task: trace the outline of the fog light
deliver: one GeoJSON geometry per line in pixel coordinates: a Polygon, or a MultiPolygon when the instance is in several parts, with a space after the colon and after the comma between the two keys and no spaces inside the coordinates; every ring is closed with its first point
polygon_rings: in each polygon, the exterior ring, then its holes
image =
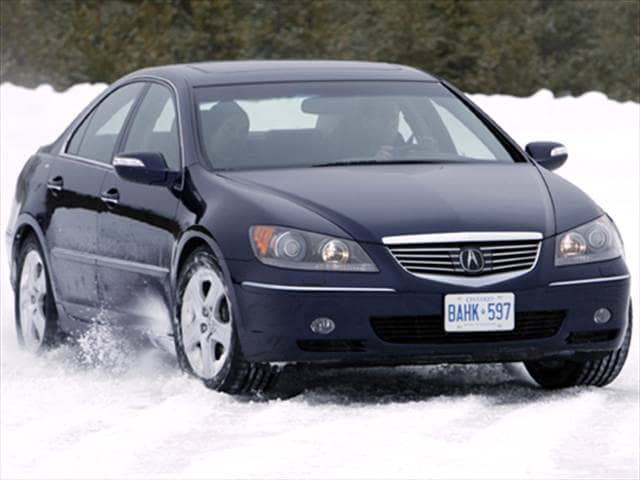
{"type": "Polygon", "coordinates": [[[324,317],[320,317],[322,318],[317,318],[312,321],[310,325],[310,329],[315,333],[320,334],[328,334],[332,332],[335,328],[335,322],[331,319],[324,317]]]}
{"type": "Polygon", "coordinates": [[[606,323],[610,320],[612,315],[610,311],[606,308],[598,308],[594,313],[593,318],[594,322],[598,324],[602,324],[606,323]]]}

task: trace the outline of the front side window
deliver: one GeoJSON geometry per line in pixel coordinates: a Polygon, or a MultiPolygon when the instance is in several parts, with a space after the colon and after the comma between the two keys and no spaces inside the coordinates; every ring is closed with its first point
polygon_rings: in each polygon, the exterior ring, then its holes
{"type": "Polygon", "coordinates": [[[475,114],[443,86],[434,82],[344,81],[340,82],[311,82],[202,87],[195,88],[199,135],[202,148],[215,169],[233,169],[322,166],[332,164],[415,162],[510,162],[514,160],[500,141],[475,114]]]}
{"type": "Polygon", "coordinates": [[[468,110],[454,97],[449,98],[433,99],[432,103],[449,134],[455,147],[456,151],[460,156],[487,160],[496,160],[496,156],[486,145],[491,143],[490,132],[485,128],[483,128],[482,122],[476,117],[467,115],[468,110]],[[471,125],[476,128],[471,130],[471,125]]]}
{"type": "Polygon", "coordinates": [[[124,125],[126,119],[143,85],[142,83],[132,83],[119,88],[107,96],[84,120],[74,133],[68,145],[67,153],[106,163],[110,163],[118,137],[124,125]]]}
{"type": "Polygon", "coordinates": [[[171,92],[168,88],[158,84],[152,84],[143,99],[133,119],[123,148],[123,152],[157,152],[162,153],[170,169],[178,170],[180,166],[179,138],[175,106],[171,92]]]}

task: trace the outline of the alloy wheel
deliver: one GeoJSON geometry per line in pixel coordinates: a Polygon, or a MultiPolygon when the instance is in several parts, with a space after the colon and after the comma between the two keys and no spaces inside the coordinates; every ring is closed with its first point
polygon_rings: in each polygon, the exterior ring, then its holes
{"type": "Polygon", "coordinates": [[[38,352],[44,343],[46,324],[46,316],[45,309],[47,290],[46,273],[44,263],[39,253],[35,250],[30,250],[25,257],[22,268],[20,282],[19,299],[20,327],[25,348],[32,353],[38,352]]]}
{"type": "Polygon", "coordinates": [[[231,315],[228,298],[222,281],[216,272],[210,267],[200,267],[189,280],[183,294],[181,310],[180,323],[185,354],[194,373],[204,379],[214,378],[221,370],[230,352],[232,337],[231,315]]]}

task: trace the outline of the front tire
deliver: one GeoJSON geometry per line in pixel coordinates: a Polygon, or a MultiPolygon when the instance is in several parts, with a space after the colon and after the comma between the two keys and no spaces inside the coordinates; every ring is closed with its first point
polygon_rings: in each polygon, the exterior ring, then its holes
{"type": "Polygon", "coordinates": [[[18,282],[15,294],[15,309],[16,329],[19,343],[30,353],[39,354],[59,343],[60,333],[58,326],[58,317],[48,272],[40,244],[33,235],[29,235],[22,244],[18,253],[17,266],[17,274],[18,282]]]}
{"type": "Polygon", "coordinates": [[[548,389],[557,389],[578,386],[594,386],[603,387],[614,381],[619,374],[626,360],[630,346],[632,329],[632,315],[630,306],[629,311],[629,319],[622,345],[618,350],[609,353],[598,359],[582,361],[570,360],[546,360],[525,362],[525,367],[533,379],[541,386],[548,389]]]}
{"type": "Polygon", "coordinates": [[[178,278],[177,301],[176,313],[174,317],[174,333],[177,357],[180,365],[183,370],[201,379],[208,388],[232,394],[258,394],[267,390],[274,379],[275,372],[269,365],[249,363],[245,360],[241,350],[229,290],[217,261],[208,249],[201,247],[193,252],[184,263],[178,278]]]}

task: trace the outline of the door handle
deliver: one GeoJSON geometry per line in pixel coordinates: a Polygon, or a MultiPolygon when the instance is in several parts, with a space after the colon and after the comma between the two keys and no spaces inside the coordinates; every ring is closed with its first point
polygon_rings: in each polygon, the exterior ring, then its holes
{"type": "Polygon", "coordinates": [[[63,190],[63,184],[64,186],[63,177],[58,175],[58,176],[52,178],[48,180],[47,185],[47,187],[50,191],[55,192],[59,192],[63,190]]]}
{"type": "Polygon", "coordinates": [[[105,203],[110,206],[114,206],[118,204],[120,196],[119,195],[119,191],[115,188],[111,188],[101,194],[101,200],[105,203]]]}

